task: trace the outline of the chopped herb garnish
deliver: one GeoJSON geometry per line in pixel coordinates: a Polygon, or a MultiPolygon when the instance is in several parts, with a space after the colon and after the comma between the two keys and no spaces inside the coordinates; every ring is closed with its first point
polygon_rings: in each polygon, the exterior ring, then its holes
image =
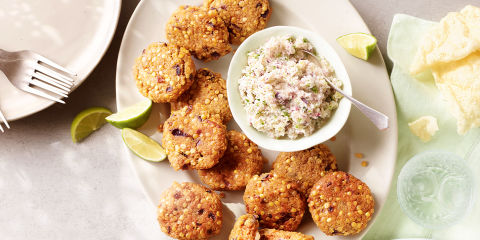
{"type": "Polygon", "coordinates": [[[310,89],[315,93],[318,93],[318,88],[315,86],[310,89]]]}

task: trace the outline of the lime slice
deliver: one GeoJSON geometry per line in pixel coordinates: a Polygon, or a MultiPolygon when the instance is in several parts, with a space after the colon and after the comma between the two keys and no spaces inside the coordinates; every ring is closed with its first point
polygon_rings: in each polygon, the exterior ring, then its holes
{"type": "Polygon", "coordinates": [[[148,119],[152,109],[152,101],[149,99],[138,103],[118,112],[107,117],[106,120],[111,124],[116,127],[121,129],[126,128],[131,128],[135,129],[139,127],[145,123],[148,119]]]}
{"type": "Polygon", "coordinates": [[[158,143],[149,137],[135,130],[128,128],[123,128],[121,132],[122,132],[122,137],[124,142],[131,151],[141,158],[145,160],[155,162],[159,162],[165,160],[167,156],[165,151],[163,147],[158,143]]]}
{"type": "Polygon", "coordinates": [[[112,114],[111,110],[101,107],[93,107],[84,110],[77,115],[74,119],[71,125],[71,136],[74,143],[78,142],[82,140],[93,132],[98,129],[106,123],[105,117],[106,117],[112,114]]]}
{"type": "Polygon", "coordinates": [[[353,33],[344,35],[336,39],[339,44],[349,53],[354,56],[364,60],[368,60],[368,59],[376,47],[377,39],[373,36],[369,34],[361,33],[353,33]]]}

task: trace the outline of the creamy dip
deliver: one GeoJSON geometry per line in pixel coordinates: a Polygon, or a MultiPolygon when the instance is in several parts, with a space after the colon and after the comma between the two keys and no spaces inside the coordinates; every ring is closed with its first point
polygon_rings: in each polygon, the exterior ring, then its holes
{"type": "Polygon", "coordinates": [[[239,80],[239,87],[242,103],[247,113],[249,122],[255,129],[275,138],[287,137],[293,139],[303,136],[311,135],[326,120],[330,117],[338,106],[341,95],[328,85],[324,79],[328,78],[338,87],[342,87],[342,82],[337,79],[333,69],[325,58],[319,55],[321,66],[309,60],[306,53],[300,50],[316,52],[312,44],[306,38],[287,35],[279,37],[274,37],[257,49],[248,53],[248,64],[242,71],[242,76],[239,80]]]}

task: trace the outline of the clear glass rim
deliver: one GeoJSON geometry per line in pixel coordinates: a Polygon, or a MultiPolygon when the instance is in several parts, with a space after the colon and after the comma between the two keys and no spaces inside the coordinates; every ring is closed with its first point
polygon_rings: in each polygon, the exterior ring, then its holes
{"type": "Polygon", "coordinates": [[[470,168],[467,165],[465,160],[456,154],[451,152],[439,150],[430,150],[428,151],[420,152],[409,159],[402,168],[397,178],[397,200],[403,212],[414,222],[428,229],[436,229],[453,226],[462,220],[473,205],[475,193],[475,184],[476,186],[474,175],[470,168]],[[424,219],[419,218],[406,204],[406,200],[401,198],[405,197],[402,188],[404,181],[400,181],[406,176],[408,170],[413,169],[417,165],[426,161],[429,161],[429,157],[436,157],[441,156],[444,158],[449,158],[448,164],[460,166],[465,172],[470,183],[470,195],[467,200],[468,204],[461,213],[454,215],[450,221],[438,222],[439,223],[431,222],[425,222],[424,219]]]}

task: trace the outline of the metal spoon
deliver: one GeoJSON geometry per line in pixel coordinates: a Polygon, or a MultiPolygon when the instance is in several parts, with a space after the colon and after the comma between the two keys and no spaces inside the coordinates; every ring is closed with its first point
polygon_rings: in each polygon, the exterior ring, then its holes
{"type": "MultiPolygon", "coordinates": [[[[342,94],[345,98],[349,99],[352,103],[354,105],[368,118],[369,118],[372,123],[380,130],[384,130],[388,128],[389,126],[389,118],[384,114],[375,110],[375,109],[371,108],[350,96],[337,87],[327,78],[325,78],[326,82],[333,88],[338,92],[342,94]]],[[[306,53],[313,58],[315,63],[319,65],[321,65],[317,56],[316,56],[312,53],[308,51],[302,50],[302,51],[306,53]]]]}

